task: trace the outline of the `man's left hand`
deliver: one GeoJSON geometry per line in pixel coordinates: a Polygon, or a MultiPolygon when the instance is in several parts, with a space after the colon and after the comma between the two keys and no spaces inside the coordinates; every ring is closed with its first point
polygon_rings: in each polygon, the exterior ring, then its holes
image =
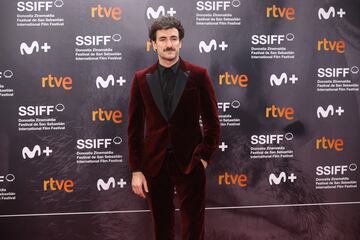
{"type": "Polygon", "coordinates": [[[201,161],[203,165],[203,166],[205,170],[208,164],[205,160],[201,159],[201,161]]]}

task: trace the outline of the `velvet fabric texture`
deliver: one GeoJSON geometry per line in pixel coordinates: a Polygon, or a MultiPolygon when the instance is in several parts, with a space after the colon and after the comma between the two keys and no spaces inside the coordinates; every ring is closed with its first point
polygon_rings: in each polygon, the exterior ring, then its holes
{"type": "Polygon", "coordinates": [[[204,167],[200,161],[189,174],[183,174],[173,160],[173,154],[168,154],[157,176],[153,177],[146,177],[149,188],[149,192],[146,196],[151,213],[154,231],[154,240],[175,240],[174,223],[175,207],[173,201],[175,195],[179,200],[181,220],[181,230],[182,240],[204,240],[204,225],[205,203],[206,176],[204,167]],[[174,193],[174,186],[176,190],[176,194],[174,193]]]}
{"type": "Polygon", "coordinates": [[[180,67],[178,76],[176,80],[171,112],[169,118],[166,114],[161,90],[157,68],[158,62],[147,68],[136,72],[133,80],[131,84],[130,97],[128,111],[128,153],[129,159],[128,163],[131,171],[141,171],[147,176],[156,176],[159,172],[163,164],[168,146],[172,146],[174,153],[174,162],[182,173],[187,174],[191,172],[199,163],[201,158],[209,163],[213,155],[219,144],[220,132],[220,125],[218,115],[217,101],[212,83],[206,69],[200,67],[189,63],[180,58],[180,67]],[[199,121],[200,115],[203,126],[203,133],[199,121]]]}

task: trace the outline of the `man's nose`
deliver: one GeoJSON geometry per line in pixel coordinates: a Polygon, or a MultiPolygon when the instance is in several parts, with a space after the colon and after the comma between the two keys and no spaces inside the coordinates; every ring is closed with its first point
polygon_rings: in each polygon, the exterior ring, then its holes
{"type": "Polygon", "coordinates": [[[169,38],[167,41],[166,39],[166,47],[172,47],[172,42],[169,38]]]}

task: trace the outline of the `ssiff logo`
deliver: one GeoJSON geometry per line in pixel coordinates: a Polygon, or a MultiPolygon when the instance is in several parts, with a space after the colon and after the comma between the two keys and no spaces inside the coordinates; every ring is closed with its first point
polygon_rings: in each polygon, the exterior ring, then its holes
{"type": "Polygon", "coordinates": [[[13,73],[11,70],[6,70],[2,72],[0,72],[0,79],[3,77],[7,79],[8,79],[12,78],[14,74],[13,73]]]}
{"type": "Polygon", "coordinates": [[[108,148],[112,143],[116,145],[118,145],[122,143],[122,139],[119,137],[117,136],[112,139],[111,138],[99,139],[78,139],[77,142],[77,149],[89,149],[108,148]]]}
{"type": "Polygon", "coordinates": [[[219,85],[239,85],[239,87],[244,88],[246,88],[248,85],[248,76],[245,74],[230,74],[227,72],[223,73],[225,74],[220,74],[219,77],[219,85]]]}
{"type": "Polygon", "coordinates": [[[254,45],[272,45],[276,44],[279,45],[285,41],[291,42],[292,41],[295,39],[295,35],[293,33],[289,33],[285,35],[281,34],[282,35],[252,35],[251,39],[251,43],[254,45]]]}
{"type": "Polygon", "coordinates": [[[121,20],[122,16],[122,9],[119,7],[113,7],[101,6],[99,3],[96,7],[92,7],[91,10],[91,17],[94,18],[98,17],[99,18],[110,18],[115,21],[117,21],[121,20]]]}
{"type": "Polygon", "coordinates": [[[290,132],[289,132],[285,134],[279,134],[261,135],[252,135],[251,138],[251,144],[253,145],[262,144],[260,145],[267,144],[275,144],[273,143],[279,144],[284,140],[291,141],[294,137],[294,135],[290,132]]]}
{"type": "Polygon", "coordinates": [[[32,149],[31,151],[31,149],[27,147],[23,147],[22,151],[22,155],[23,159],[27,159],[28,158],[32,159],[36,157],[36,156],[40,156],[41,154],[45,154],[46,156],[50,156],[53,151],[50,147],[46,146],[45,149],[42,149],[39,145],[35,145],[32,149]]]}
{"type": "Polygon", "coordinates": [[[5,181],[8,182],[14,182],[15,180],[15,175],[13,174],[9,174],[5,175],[0,175],[0,183],[5,182],[5,181]]]}
{"type": "Polygon", "coordinates": [[[241,4],[240,0],[233,0],[231,1],[197,1],[196,4],[196,9],[199,11],[225,11],[229,9],[231,7],[239,7],[241,4]]]}
{"type": "Polygon", "coordinates": [[[276,18],[285,18],[290,21],[294,20],[295,18],[295,8],[279,7],[275,6],[277,5],[272,5],[272,7],[267,7],[266,10],[266,17],[269,18],[271,17],[276,18]]]}
{"type": "Polygon", "coordinates": [[[355,66],[354,66],[350,68],[349,67],[343,68],[318,68],[318,72],[317,75],[319,78],[330,77],[337,77],[335,78],[342,77],[347,77],[350,73],[353,74],[358,74],[359,72],[359,67],[355,66]]]}
{"type": "Polygon", "coordinates": [[[80,36],[82,35],[76,36],[76,40],[75,44],[78,46],[97,46],[101,45],[106,46],[112,41],[116,43],[120,41],[122,38],[120,34],[113,34],[112,36],[110,35],[90,35],[80,36]]]}
{"type": "Polygon", "coordinates": [[[51,46],[47,43],[46,42],[44,43],[40,46],[39,42],[37,41],[33,41],[30,46],[25,42],[22,42],[20,45],[20,54],[22,55],[26,55],[24,54],[30,55],[34,53],[34,50],[37,54],[38,53],[41,51],[45,53],[47,53],[51,48],[51,46]]]}
{"type": "Polygon", "coordinates": [[[103,77],[99,76],[96,79],[96,87],[99,88],[109,88],[107,87],[112,86],[114,87],[116,85],[123,86],[126,81],[127,80],[122,77],[124,76],[121,76],[117,79],[115,81],[114,75],[111,74],[107,76],[106,81],[103,77]]]}
{"type": "Polygon", "coordinates": [[[20,106],[19,109],[19,116],[40,116],[45,115],[49,116],[50,115],[55,111],[59,112],[63,112],[65,108],[66,107],[62,104],[58,104],[54,106],[53,105],[29,106],[20,106]]]}
{"type": "Polygon", "coordinates": [[[238,109],[240,106],[240,101],[236,100],[235,100],[231,102],[218,102],[218,109],[223,110],[221,111],[226,112],[228,108],[238,109]]]}
{"type": "Polygon", "coordinates": [[[117,187],[115,186],[119,186],[120,188],[124,188],[124,186],[128,183],[122,178],[118,181],[116,181],[114,177],[110,177],[106,182],[102,179],[98,179],[97,183],[97,187],[98,191],[106,191],[110,189],[111,188],[113,189],[117,187]]]}
{"type": "Polygon", "coordinates": [[[53,6],[58,7],[58,8],[63,6],[64,4],[65,3],[61,0],[55,0],[54,2],[50,1],[19,1],[17,4],[17,11],[22,12],[24,11],[31,12],[45,11],[49,11],[53,6]]]}
{"type": "Polygon", "coordinates": [[[199,44],[199,49],[200,53],[208,53],[212,51],[216,51],[219,47],[221,50],[221,51],[225,51],[226,48],[228,48],[228,43],[227,45],[225,41],[222,41],[219,45],[215,39],[212,39],[208,44],[204,41],[201,41],[199,44]]]}
{"type": "Polygon", "coordinates": [[[293,74],[289,77],[287,73],[281,73],[281,75],[279,77],[275,74],[271,74],[270,79],[270,85],[273,86],[278,86],[289,83],[290,81],[293,85],[294,84],[299,80],[297,76],[294,74],[293,74]]]}
{"type": "Polygon", "coordinates": [[[175,12],[174,8],[170,7],[169,10],[166,10],[164,6],[160,5],[156,10],[154,8],[150,7],[148,7],[146,11],[146,15],[149,20],[152,19],[156,19],[162,16],[168,15],[170,16],[174,16],[176,14],[176,10],[175,12]]]}
{"type": "Polygon", "coordinates": [[[357,165],[354,163],[352,163],[348,165],[336,165],[332,166],[328,165],[324,166],[317,166],[316,169],[316,175],[319,176],[326,175],[324,176],[336,175],[341,174],[339,175],[344,175],[348,170],[353,171],[353,172],[357,170],[357,165]]]}
{"type": "Polygon", "coordinates": [[[42,88],[47,88],[45,87],[54,88],[62,88],[65,90],[71,90],[72,88],[72,78],[68,76],[62,76],[56,77],[58,76],[52,76],[50,73],[48,76],[44,77],[41,78],[41,84],[42,88]]]}
{"type": "Polygon", "coordinates": [[[331,16],[331,18],[335,18],[337,16],[341,18],[347,13],[341,8],[338,10],[337,10],[332,6],[327,9],[329,10],[325,10],[324,8],[319,8],[318,12],[318,16],[319,20],[328,20],[331,16]]]}
{"type": "Polygon", "coordinates": [[[328,105],[326,109],[325,109],[321,106],[320,105],[317,109],[317,118],[327,118],[336,114],[339,116],[343,116],[342,115],[345,111],[340,105],[335,111],[335,107],[332,105],[328,105]]]}

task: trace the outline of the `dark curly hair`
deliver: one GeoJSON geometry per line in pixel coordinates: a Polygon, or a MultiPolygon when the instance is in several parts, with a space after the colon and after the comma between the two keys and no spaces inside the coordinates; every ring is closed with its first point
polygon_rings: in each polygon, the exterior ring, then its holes
{"type": "Polygon", "coordinates": [[[169,16],[164,16],[155,20],[152,24],[149,29],[149,38],[154,41],[156,41],[156,31],[165,29],[176,28],[178,31],[180,40],[182,40],[184,36],[184,29],[181,23],[177,18],[169,16]]]}

